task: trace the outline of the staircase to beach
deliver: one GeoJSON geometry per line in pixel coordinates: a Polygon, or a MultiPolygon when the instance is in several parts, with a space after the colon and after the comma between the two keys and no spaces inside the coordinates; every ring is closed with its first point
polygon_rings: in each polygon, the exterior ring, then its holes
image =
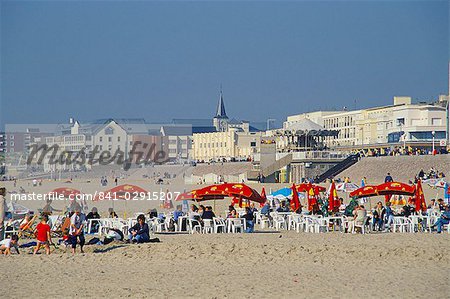
{"type": "Polygon", "coordinates": [[[353,165],[358,162],[359,156],[359,154],[354,154],[349,156],[345,159],[329,169],[320,175],[315,180],[316,183],[320,183],[328,179],[336,177],[338,175],[345,170],[353,165]]]}

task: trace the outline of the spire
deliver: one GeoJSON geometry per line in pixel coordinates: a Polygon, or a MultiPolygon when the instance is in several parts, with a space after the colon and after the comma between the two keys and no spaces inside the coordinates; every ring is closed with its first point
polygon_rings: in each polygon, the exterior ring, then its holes
{"type": "Polygon", "coordinates": [[[218,104],[215,118],[228,118],[226,114],[225,107],[224,103],[222,89],[222,85],[220,88],[220,96],[218,104]]]}

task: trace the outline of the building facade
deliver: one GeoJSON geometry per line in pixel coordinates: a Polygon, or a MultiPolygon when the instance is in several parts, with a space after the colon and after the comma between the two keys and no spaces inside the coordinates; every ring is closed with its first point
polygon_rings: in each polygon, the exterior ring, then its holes
{"type": "Polygon", "coordinates": [[[330,136],[325,138],[325,145],[330,148],[354,149],[366,146],[387,145],[404,144],[402,145],[429,144],[434,139],[437,145],[446,138],[446,109],[443,105],[422,103],[413,104],[410,97],[394,97],[392,105],[370,108],[361,110],[332,112],[328,111],[320,111],[291,116],[289,116],[285,125],[292,125],[305,119],[311,119],[319,125],[323,126],[324,130],[334,130],[340,132],[335,136],[330,136]]]}
{"type": "Polygon", "coordinates": [[[261,142],[262,132],[243,132],[232,128],[224,132],[218,132],[193,134],[193,159],[199,161],[207,162],[212,161],[217,161],[223,159],[228,160],[251,160],[253,154],[258,153],[261,142]]]}

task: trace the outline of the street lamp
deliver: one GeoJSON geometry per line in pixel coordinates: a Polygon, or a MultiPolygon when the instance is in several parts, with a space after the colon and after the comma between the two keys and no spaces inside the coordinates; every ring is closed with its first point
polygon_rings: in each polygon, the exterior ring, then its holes
{"type": "Polygon", "coordinates": [[[432,153],[434,156],[435,148],[435,131],[432,131],[432,153]]]}

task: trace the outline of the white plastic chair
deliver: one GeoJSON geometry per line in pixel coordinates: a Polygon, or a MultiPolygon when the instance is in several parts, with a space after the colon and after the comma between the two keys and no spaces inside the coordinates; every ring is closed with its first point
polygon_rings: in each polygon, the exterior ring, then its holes
{"type": "Polygon", "coordinates": [[[194,232],[201,233],[202,229],[201,225],[199,221],[194,219],[188,219],[189,228],[189,232],[192,234],[196,233],[194,232]]]}
{"type": "Polygon", "coordinates": [[[318,220],[310,216],[305,216],[304,218],[304,222],[305,232],[309,233],[310,232],[315,233],[319,233],[320,232],[318,220]]]}
{"type": "Polygon", "coordinates": [[[204,234],[213,233],[214,231],[214,223],[212,219],[204,219],[203,222],[204,225],[203,226],[202,233],[204,234]]]}
{"type": "Polygon", "coordinates": [[[282,229],[280,228],[287,229],[286,221],[283,216],[279,215],[275,215],[273,218],[274,229],[275,228],[276,230],[280,230],[282,229]]]}
{"type": "Polygon", "coordinates": [[[269,228],[271,226],[271,222],[269,218],[266,215],[260,214],[257,217],[257,221],[259,221],[260,227],[262,229],[264,229],[267,224],[267,228],[269,228]]]}
{"type": "Polygon", "coordinates": [[[164,221],[159,218],[155,218],[150,222],[152,223],[152,227],[155,232],[161,232],[165,229],[165,225],[164,221]]]}
{"type": "Polygon", "coordinates": [[[241,219],[239,218],[234,219],[230,217],[228,221],[230,221],[229,232],[234,233],[238,233],[238,232],[242,233],[244,230],[244,226],[241,219]]]}
{"type": "Polygon", "coordinates": [[[358,226],[361,230],[361,233],[364,234],[368,231],[366,230],[367,226],[366,223],[368,218],[367,216],[365,217],[364,218],[364,219],[362,223],[358,223],[355,219],[355,221],[353,225],[352,233],[356,233],[356,229],[358,226]]]}
{"type": "Polygon", "coordinates": [[[392,232],[394,233],[398,232],[397,231],[402,233],[407,232],[410,227],[410,223],[411,224],[408,218],[404,217],[394,217],[394,220],[392,226],[392,232]]]}
{"type": "Polygon", "coordinates": [[[169,231],[170,223],[172,221],[173,221],[174,229],[174,231],[178,231],[178,223],[174,221],[172,217],[166,217],[164,221],[164,227],[165,231],[169,231]]]}
{"type": "Polygon", "coordinates": [[[304,231],[306,224],[305,218],[300,215],[292,215],[291,217],[290,224],[291,228],[297,231],[297,232],[301,232],[299,231],[302,230],[304,231]]]}
{"type": "Polygon", "coordinates": [[[225,220],[215,217],[213,217],[214,229],[214,233],[219,233],[219,230],[221,233],[225,233],[226,231],[226,227],[225,220]]]}

